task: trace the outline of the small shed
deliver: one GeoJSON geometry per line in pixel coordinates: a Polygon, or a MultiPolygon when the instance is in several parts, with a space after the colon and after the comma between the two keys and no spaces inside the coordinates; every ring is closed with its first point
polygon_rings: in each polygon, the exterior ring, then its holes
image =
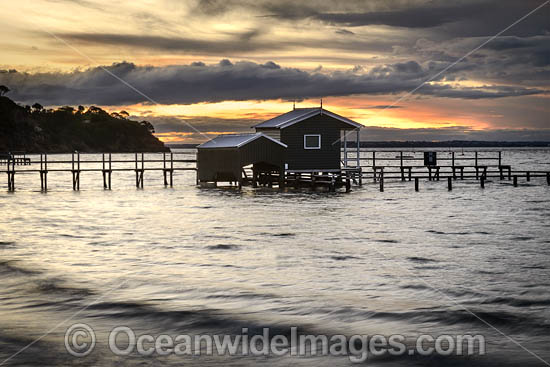
{"type": "Polygon", "coordinates": [[[241,187],[243,180],[243,167],[253,164],[253,171],[274,171],[283,172],[287,145],[262,133],[255,133],[251,134],[226,134],[220,135],[209,141],[198,146],[197,161],[197,183],[206,182],[237,182],[241,187]]]}
{"type": "MultiPolygon", "coordinates": [[[[362,125],[349,119],[319,107],[311,108],[297,108],[254,126],[257,132],[263,133],[287,145],[286,164],[286,172],[299,172],[303,171],[318,172],[339,172],[343,169],[349,169],[348,163],[347,144],[348,139],[355,139],[355,148],[359,149],[359,132],[362,125]],[[341,153],[342,141],[344,145],[344,155],[343,160],[341,153]]],[[[357,157],[353,168],[360,170],[357,157]]]]}

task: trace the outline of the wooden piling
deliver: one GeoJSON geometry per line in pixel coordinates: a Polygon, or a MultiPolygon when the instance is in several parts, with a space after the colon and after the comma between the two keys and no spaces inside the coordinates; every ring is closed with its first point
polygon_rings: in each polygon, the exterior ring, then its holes
{"type": "Polygon", "coordinates": [[[417,191],[418,193],[419,189],[419,178],[417,177],[416,176],[414,180],[415,184],[415,191],[417,191]]]}
{"type": "Polygon", "coordinates": [[[518,186],[518,182],[517,175],[514,175],[513,178],[513,186],[516,187],[518,186]]]}
{"type": "Polygon", "coordinates": [[[550,187],[550,172],[547,172],[546,175],[547,185],[549,185],[550,187]]]}
{"type": "Polygon", "coordinates": [[[75,153],[73,152],[72,154],[72,158],[71,162],[72,164],[71,168],[72,178],[72,182],[73,190],[78,191],[80,188],[79,180],[80,176],[80,153],[77,153],[77,161],[75,161],[75,153]]]}
{"type": "Polygon", "coordinates": [[[482,175],[480,179],[480,185],[482,189],[485,188],[485,175],[482,175]]]}
{"type": "Polygon", "coordinates": [[[171,151],[170,156],[170,187],[173,187],[173,175],[174,171],[173,164],[173,154],[171,151]]]}
{"type": "Polygon", "coordinates": [[[528,170],[526,173],[526,181],[528,181],[529,183],[530,179],[530,173],[528,170]]]}
{"type": "Polygon", "coordinates": [[[379,183],[380,181],[380,192],[383,192],[384,190],[384,179],[385,178],[381,177],[379,183]]]}
{"type": "Polygon", "coordinates": [[[452,177],[448,177],[448,191],[452,191],[452,177]]]}
{"type": "Polygon", "coordinates": [[[8,191],[11,192],[15,191],[15,160],[13,159],[8,158],[7,163],[7,167],[8,187],[8,191]],[[10,167],[11,164],[11,169],[10,167]]]}

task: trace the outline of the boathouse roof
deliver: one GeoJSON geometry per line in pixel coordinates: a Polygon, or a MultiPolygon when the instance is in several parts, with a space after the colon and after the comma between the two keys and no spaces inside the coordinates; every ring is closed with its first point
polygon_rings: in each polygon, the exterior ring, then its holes
{"type": "Polygon", "coordinates": [[[251,142],[259,138],[263,137],[269,140],[286,148],[287,145],[262,133],[248,133],[244,134],[225,134],[219,135],[213,139],[202,144],[197,147],[202,149],[227,148],[238,148],[251,142]]]}
{"type": "Polygon", "coordinates": [[[317,115],[327,115],[348,125],[352,128],[359,128],[363,126],[356,122],[334,113],[319,107],[315,107],[311,108],[298,108],[263,122],[253,127],[256,128],[271,128],[282,129],[317,115]]]}

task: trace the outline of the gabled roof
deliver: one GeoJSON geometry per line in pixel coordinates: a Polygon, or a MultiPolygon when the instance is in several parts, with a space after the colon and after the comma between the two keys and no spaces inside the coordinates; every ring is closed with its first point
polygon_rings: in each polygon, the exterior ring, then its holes
{"type": "Polygon", "coordinates": [[[317,115],[321,114],[329,116],[342,122],[349,125],[354,128],[359,128],[363,125],[319,107],[315,107],[313,108],[297,108],[284,114],[278,116],[254,126],[254,128],[275,128],[282,129],[304,120],[317,115]]]}
{"type": "Polygon", "coordinates": [[[196,148],[208,148],[238,148],[251,142],[261,137],[264,137],[286,148],[287,145],[262,133],[249,133],[245,134],[223,134],[219,135],[212,139],[200,145],[196,148]]]}

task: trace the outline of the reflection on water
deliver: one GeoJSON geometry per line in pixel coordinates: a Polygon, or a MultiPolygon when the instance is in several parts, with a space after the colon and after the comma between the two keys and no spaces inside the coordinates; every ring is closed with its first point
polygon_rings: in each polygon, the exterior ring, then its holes
{"type": "MultiPolygon", "coordinates": [[[[3,220],[0,224],[0,356],[3,360],[80,310],[70,323],[84,321],[98,331],[98,349],[85,359],[76,359],[63,351],[64,324],[9,362],[15,365],[221,364],[332,365],[349,364],[349,360],[329,357],[255,359],[240,357],[116,357],[105,351],[106,335],[116,325],[126,325],[151,333],[239,333],[243,326],[255,331],[266,325],[285,334],[292,325],[317,334],[404,334],[412,337],[419,334],[485,334],[488,356],[471,358],[386,358],[370,362],[376,365],[539,365],[543,364],[498,332],[508,335],[544,359],[549,359],[550,305],[550,190],[544,179],[533,179],[532,185],[515,188],[507,183],[491,182],[482,191],[476,183],[457,181],[449,193],[444,182],[422,182],[418,193],[409,182],[387,182],[384,193],[369,184],[348,194],[337,194],[267,190],[195,189],[193,173],[177,173],[175,189],[164,189],[161,178],[145,182],[146,190],[135,190],[131,173],[113,177],[113,191],[102,191],[100,179],[83,174],[80,193],[70,191],[70,176],[51,175],[50,193],[39,193],[36,177],[17,177],[18,193],[0,195],[3,220]],[[470,311],[499,330],[492,329],[470,311]]],[[[513,162],[527,162],[541,170],[548,170],[548,151],[510,151],[507,156],[513,162]]]]}

